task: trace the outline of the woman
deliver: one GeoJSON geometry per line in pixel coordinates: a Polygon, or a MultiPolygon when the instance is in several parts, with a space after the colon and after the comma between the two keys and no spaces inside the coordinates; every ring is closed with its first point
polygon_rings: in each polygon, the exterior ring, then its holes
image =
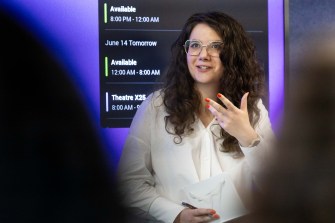
{"type": "Polygon", "coordinates": [[[191,185],[222,173],[226,173],[230,175],[239,194],[244,201],[248,200],[253,191],[253,172],[259,168],[259,161],[263,156],[273,136],[270,122],[267,111],[262,102],[264,87],[264,74],[256,59],[254,46],[239,23],[229,16],[220,12],[196,13],[188,19],[182,30],[180,35],[172,47],[172,60],[166,74],[163,88],[151,94],[138,110],[133,120],[120,162],[120,180],[125,193],[127,205],[140,210],[147,216],[151,216],[162,222],[207,222],[219,217],[211,207],[193,209],[184,207],[179,203],[183,196],[183,189],[191,185]]]}

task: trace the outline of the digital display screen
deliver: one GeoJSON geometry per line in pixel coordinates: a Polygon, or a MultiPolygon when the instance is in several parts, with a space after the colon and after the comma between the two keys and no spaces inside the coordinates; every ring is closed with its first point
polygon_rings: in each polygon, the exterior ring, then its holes
{"type": "Polygon", "coordinates": [[[100,118],[101,126],[105,128],[128,128],[139,106],[154,89],[157,85],[157,79],[164,74],[170,59],[170,47],[178,36],[184,24],[189,17],[196,12],[221,11],[231,16],[241,23],[256,45],[257,55],[266,73],[266,80],[268,80],[268,0],[251,1],[247,0],[185,0],[181,1],[173,0],[166,1],[144,0],[138,1],[124,0],[120,1],[99,0],[99,59],[100,91],[100,118]]]}

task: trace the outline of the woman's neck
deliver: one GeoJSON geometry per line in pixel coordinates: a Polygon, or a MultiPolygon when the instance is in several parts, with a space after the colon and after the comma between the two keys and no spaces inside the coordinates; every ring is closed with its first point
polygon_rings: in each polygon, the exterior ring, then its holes
{"type": "Polygon", "coordinates": [[[201,100],[202,105],[206,105],[207,103],[206,101],[205,103],[205,98],[207,98],[211,99],[215,101],[217,100],[217,95],[219,92],[219,88],[218,86],[208,85],[209,84],[205,85],[206,84],[200,85],[201,84],[197,85],[196,86],[196,87],[200,94],[202,98],[201,100]]]}
{"type": "Polygon", "coordinates": [[[218,88],[211,85],[212,86],[206,85],[198,85],[197,88],[202,98],[201,99],[201,103],[198,116],[201,121],[205,127],[207,127],[214,117],[213,116],[206,106],[207,104],[207,103],[204,98],[208,98],[214,100],[215,102],[217,98],[218,88]]]}

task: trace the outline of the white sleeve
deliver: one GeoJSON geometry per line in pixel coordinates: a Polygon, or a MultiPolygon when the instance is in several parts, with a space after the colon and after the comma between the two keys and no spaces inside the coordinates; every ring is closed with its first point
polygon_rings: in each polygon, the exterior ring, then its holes
{"type": "Polygon", "coordinates": [[[118,174],[122,196],[127,207],[136,208],[143,212],[146,217],[149,213],[158,220],[164,220],[164,222],[173,222],[174,218],[179,214],[183,207],[168,200],[162,197],[156,192],[151,159],[151,145],[150,141],[151,135],[151,128],[152,122],[156,116],[155,108],[152,102],[152,94],[141,105],[137,111],[130,128],[128,137],[127,137],[119,163],[118,174]]]}
{"type": "Polygon", "coordinates": [[[253,200],[254,192],[260,190],[258,179],[258,174],[262,171],[263,167],[262,163],[270,157],[274,146],[275,135],[273,131],[267,109],[266,109],[261,100],[258,102],[258,106],[260,109],[260,118],[258,122],[255,127],[255,131],[256,131],[260,138],[260,143],[253,147],[240,147],[244,155],[244,157],[238,166],[232,169],[230,173],[233,179],[235,186],[239,193],[247,208],[250,208],[253,200]]]}
{"type": "Polygon", "coordinates": [[[261,100],[258,102],[258,106],[260,109],[260,118],[255,128],[256,131],[260,137],[260,142],[257,146],[251,147],[240,147],[243,153],[250,169],[253,174],[254,175],[262,171],[263,165],[263,161],[267,160],[271,155],[275,142],[276,138],[272,128],[268,112],[261,100]]]}

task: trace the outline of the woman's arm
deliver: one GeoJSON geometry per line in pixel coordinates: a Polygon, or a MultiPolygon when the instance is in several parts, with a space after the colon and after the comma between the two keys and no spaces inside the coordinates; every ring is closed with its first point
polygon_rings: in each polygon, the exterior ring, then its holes
{"type": "Polygon", "coordinates": [[[156,116],[156,111],[153,102],[155,96],[151,95],[141,105],[137,111],[129,130],[129,134],[126,140],[119,163],[118,174],[122,196],[126,206],[134,209],[134,208],[139,210],[135,212],[142,212],[147,217],[151,215],[156,219],[171,223],[184,207],[160,196],[157,192],[155,187],[154,172],[151,160],[151,129],[156,116]]]}

